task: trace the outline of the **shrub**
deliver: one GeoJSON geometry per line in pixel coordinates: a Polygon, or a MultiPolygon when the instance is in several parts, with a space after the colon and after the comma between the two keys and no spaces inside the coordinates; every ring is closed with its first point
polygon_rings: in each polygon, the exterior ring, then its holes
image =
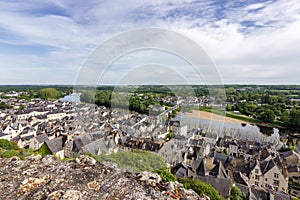
{"type": "Polygon", "coordinates": [[[217,190],[216,190],[210,185],[206,183],[199,180],[188,179],[184,178],[180,178],[179,181],[181,183],[182,183],[185,189],[191,189],[195,191],[200,196],[204,194],[208,196],[211,200],[221,200],[223,199],[219,194],[217,190]]]}
{"type": "Polygon", "coordinates": [[[230,195],[230,199],[235,200],[242,200],[246,199],[246,194],[241,192],[240,189],[234,186],[231,186],[230,195]]]}
{"type": "Polygon", "coordinates": [[[8,150],[12,150],[14,147],[13,143],[12,143],[9,141],[5,139],[0,139],[0,148],[8,150]]]}
{"type": "Polygon", "coordinates": [[[173,133],[168,133],[164,139],[167,141],[170,140],[175,137],[175,134],[173,133]]]}
{"type": "Polygon", "coordinates": [[[43,156],[47,155],[52,154],[50,150],[46,144],[45,143],[39,148],[41,149],[37,150],[37,153],[41,155],[42,156],[43,156]]]}
{"type": "Polygon", "coordinates": [[[19,156],[19,152],[16,150],[11,150],[3,152],[3,157],[8,158],[10,158],[14,156],[19,156]]]}
{"type": "Polygon", "coordinates": [[[161,169],[153,171],[161,176],[162,182],[172,182],[176,181],[176,177],[170,172],[169,172],[168,168],[163,168],[161,169]]]}

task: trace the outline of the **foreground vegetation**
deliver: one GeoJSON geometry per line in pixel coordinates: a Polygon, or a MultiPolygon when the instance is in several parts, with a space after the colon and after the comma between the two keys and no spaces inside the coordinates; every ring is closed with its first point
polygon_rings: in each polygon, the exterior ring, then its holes
{"type": "MultiPolygon", "coordinates": [[[[115,162],[118,166],[123,167],[131,168],[135,172],[147,171],[151,171],[156,173],[160,175],[162,182],[166,182],[177,181],[183,184],[185,189],[191,189],[201,196],[203,193],[207,196],[212,200],[219,200],[223,199],[218,192],[210,185],[206,183],[199,180],[181,178],[177,179],[169,170],[166,166],[161,157],[151,152],[139,150],[133,150],[129,152],[125,151],[119,151],[115,153],[107,155],[105,154],[97,155],[86,154],[95,158],[98,162],[105,161],[115,162]]],[[[43,156],[51,154],[48,148],[44,144],[40,149],[35,151],[28,149],[23,149],[18,147],[17,144],[4,139],[0,139],[0,158],[9,158],[15,156],[24,159],[28,156],[35,154],[39,154],[43,156]]],[[[239,189],[231,185],[230,199],[239,200],[245,200],[245,195],[239,189]]]]}
{"type": "Polygon", "coordinates": [[[139,150],[133,150],[129,152],[120,150],[116,153],[108,154],[93,155],[89,154],[86,154],[93,157],[99,162],[103,161],[107,161],[116,163],[118,166],[122,167],[131,168],[134,172],[149,171],[154,171],[160,169],[166,168],[166,165],[161,157],[151,152],[139,150]]]}
{"type": "Polygon", "coordinates": [[[20,158],[20,159],[24,159],[29,156],[33,154],[34,153],[33,150],[29,149],[27,149],[19,148],[17,144],[9,141],[5,139],[0,139],[0,157],[3,158],[10,158],[14,156],[16,156],[20,158]]]}
{"type": "MultiPolygon", "coordinates": [[[[195,191],[200,196],[204,194],[210,198],[212,200],[222,200],[223,198],[218,192],[218,191],[208,184],[199,180],[183,178],[178,178],[178,179],[166,168],[158,170],[154,171],[154,172],[159,174],[163,182],[167,182],[176,181],[182,183],[185,189],[191,189],[195,191]]],[[[245,200],[246,198],[246,194],[240,191],[240,189],[231,183],[230,193],[230,197],[227,199],[234,200],[245,200]]]]}
{"type": "Polygon", "coordinates": [[[223,199],[222,196],[220,196],[217,190],[216,190],[210,185],[206,183],[199,180],[188,179],[184,178],[179,178],[178,181],[183,184],[184,188],[186,189],[190,189],[194,190],[197,194],[201,196],[201,195],[205,194],[207,196],[212,200],[221,200],[223,199]]]}

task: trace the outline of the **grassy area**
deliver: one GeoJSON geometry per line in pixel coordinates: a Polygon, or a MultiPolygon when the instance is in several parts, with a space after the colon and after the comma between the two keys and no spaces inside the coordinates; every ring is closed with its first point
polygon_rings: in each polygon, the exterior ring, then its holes
{"type": "Polygon", "coordinates": [[[161,157],[154,153],[146,151],[137,150],[133,150],[129,152],[120,150],[116,153],[108,154],[109,155],[103,154],[97,155],[88,155],[94,157],[97,161],[101,162],[102,161],[108,161],[116,163],[118,166],[123,167],[127,167],[131,168],[134,172],[149,171],[153,171],[167,167],[166,166],[166,165],[161,157]]]}
{"type": "Polygon", "coordinates": [[[31,150],[24,149],[14,150],[5,150],[0,148],[0,157],[3,158],[10,158],[14,156],[16,156],[23,160],[27,157],[35,153],[31,150]]]}
{"type": "Polygon", "coordinates": [[[261,123],[261,121],[257,119],[245,116],[246,115],[241,115],[235,114],[231,112],[227,112],[226,110],[226,116],[232,118],[237,119],[251,123],[261,123]]]}
{"type": "Polygon", "coordinates": [[[20,158],[20,159],[24,159],[29,156],[35,153],[34,152],[32,149],[26,149],[20,148],[14,143],[4,139],[0,139],[0,157],[3,158],[10,158],[14,156],[16,156],[20,158]]]}

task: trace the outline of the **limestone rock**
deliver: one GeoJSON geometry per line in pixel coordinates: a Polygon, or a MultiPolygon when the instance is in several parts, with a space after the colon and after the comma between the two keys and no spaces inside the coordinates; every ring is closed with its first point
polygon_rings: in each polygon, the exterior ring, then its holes
{"type": "Polygon", "coordinates": [[[200,198],[193,190],[185,190],[181,184],[176,182],[172,183],[162,183],[161,179],[157,174],[148,172],[142,172],[138,174],[126,170],[108,162],[102,163],[96,162],[93,158],[86,156],[81,156],[74,160],[63,162],[52,156],[48,156],[42,157],[34,155],[24,160],[14,157],[9,159],[5,158],[0,158],[0,199],[16,199],[25,200],[46,199],[50,200],[77,199],[83,200],[98,199],[160,199],[189,199],[196,200],[200,198]]]}
{"type": "Polygon", "coordinates": [[[82,155],[80,155],[77,159],[76,157],[76,162],[81,165],[94,165],[96,164],[96,160],[93,158],[88,156],[82,155]]]}

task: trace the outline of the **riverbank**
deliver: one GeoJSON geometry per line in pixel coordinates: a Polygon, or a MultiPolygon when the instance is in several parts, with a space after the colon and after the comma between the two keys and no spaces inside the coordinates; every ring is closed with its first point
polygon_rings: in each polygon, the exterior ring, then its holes
{"type": "MultiPolygon", "coordinates": [[[[226,111],[218,108],[213,108],[213,109],[209,107],[191,107],[187,106],[189,107],[184,107],[182,108],[182,112],[187,113],[191,113],[194,111],[199,111],[209,113],[213,113],[214,118],[219,119],[215,116],[221,116],[221,118],[227,117],[224,119],[227,119],[228,122],[233,121],[240,123],[256,124],[260,124],[260,126],[262,122],[260,120],[256,119],[244,115],[238,114],[234,114],[236,113],[226,111]],[[236,120],[233,120],[234,119],[236,120]]],[[[213,118],[210,116],[206,116],[210,119],[213,118]]],[[[205,117],[205,115],[203,112],[203,117],[205,117]]]]}
{"type": "Polygon", "coordinates": [[[187,112],[184,114],[188,117],[193,118],[197,118],[211,120],[224,122],[237,123],[249,124],[251,123],[243,120],[237,119],[235,119],[230,117],[224,116],[217,114],[215,114],[211,112],[195,110],[190,111],[192,112],[187,112]]]}
{"type": "MultiPolygon", "coordinates": [[[[228,122],[232,121],[232,120],[238,123],[244,123],[257,125],[263,127],[274,128],[278,128],[282,129],[283,128],[297,131],[299,130],[290,127],[286,127],[281,124],[277,123],[267,123],[257,119],[249,117],[245,115],[239,114],[234,114],[236,113],[226,111],[218,108],[202,107],[198,107],[186,106],[188,107],[183,107],[181,111],[185,113],[192,113],[193,111],[197,111],[209,113],[214,113],[213,117],[211,116],[207,116],[203,113],[201,118],[199,113],[194,115],[195,117],[193,118],[200,118],[212,120],[216,119],[218,121],[218,117],[216,116],[220,116],[219,118],[223,118],[228,120],[224,122],[228,122]],[[234,120],[239,120],[237,121],[234,120]]],[[[223,119],[220,120],[223,121],[223,119]]]]}

